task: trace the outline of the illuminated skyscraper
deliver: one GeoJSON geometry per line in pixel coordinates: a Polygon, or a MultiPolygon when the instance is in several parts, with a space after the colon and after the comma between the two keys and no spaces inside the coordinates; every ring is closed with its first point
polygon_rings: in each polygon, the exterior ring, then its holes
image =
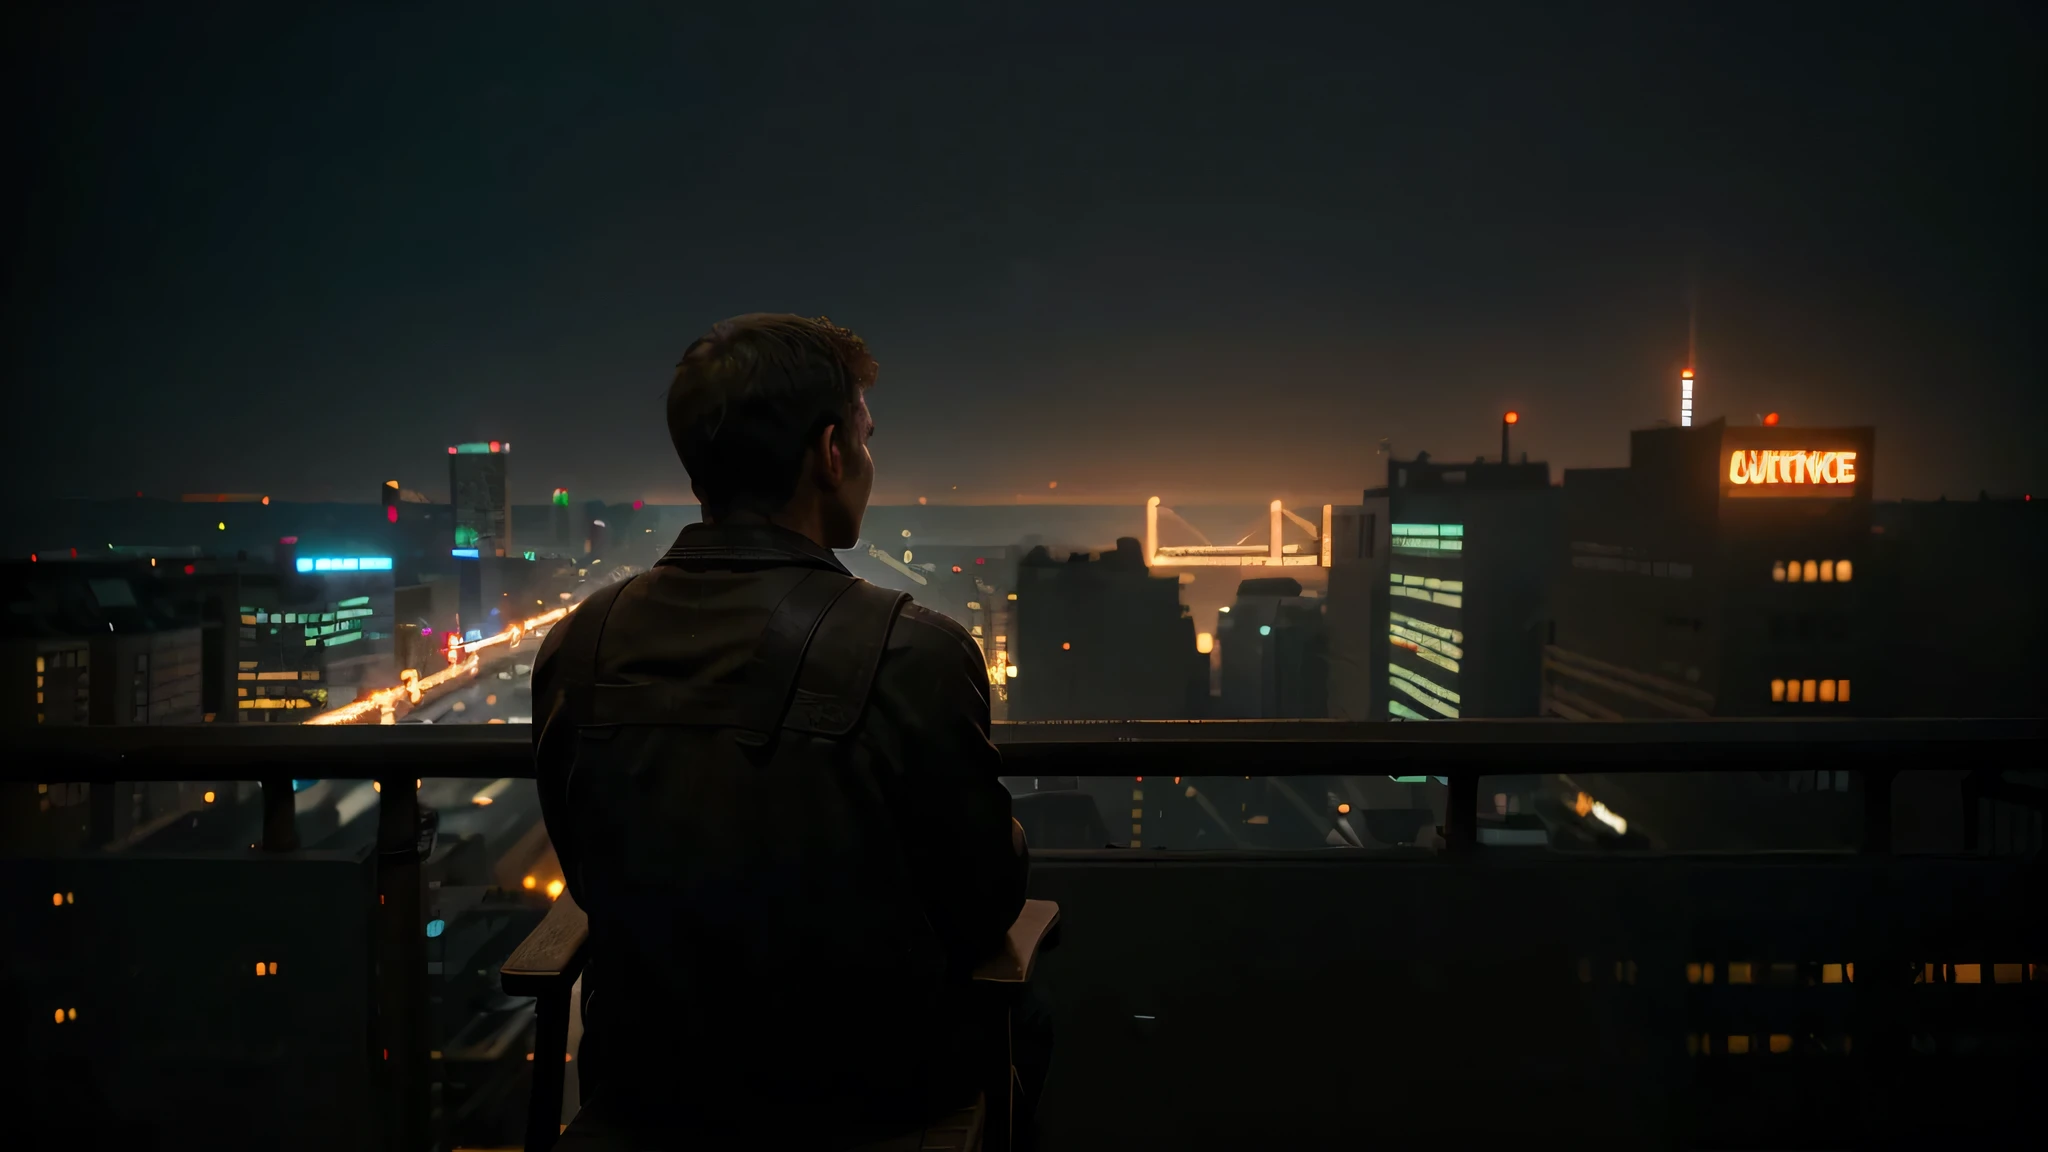
{"type": "Polygon", "coordinates": [[[510,509],[507,478],[509,444],[497,441],[464,443],[450,447],[451,497],[455,522],[453,548],[478,550],[480,555],[503,557],[512,549],[510,509]]]}
{"type": "Polygon", "coordinates": [[[1680,401],[1680,426],[1689,428],[1693,423],[1695,373],[1689,368],[1682,371],[1680,383],[1681,392],[1680,401]]]}

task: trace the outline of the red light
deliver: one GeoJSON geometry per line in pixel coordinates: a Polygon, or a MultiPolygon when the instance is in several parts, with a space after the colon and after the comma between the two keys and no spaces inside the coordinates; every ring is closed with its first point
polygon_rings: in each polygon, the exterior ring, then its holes
{"type": "Polygon", "coordinates": [[[282,544],[294,545],[298,543],[299,539],[295,536],[280,537],[279,543],[282,544]]]}
{"type": "Polygon", "coordinates": [[[644,500],[635,499],[632,504],[632,510],[637,511],[644,509],[644,500]]]}
{"type": "Polygon", "coordinates": [[[974,561],[975,564],[980,565],[986,564],[985,558],[977,557],[974,561]]]}
{"type": "Polygon", "coordinates": [[[458,453],[458,449],[454,446],[450,446],[447,450],[449,454],[453,455],[458,453]]]}
{"type": "Polygon", "coordinates": [[[36,553],[32,553],[30,558],[32,562],[39,562],[39,558],[36,553]]]}
{"type": "Polygon", "coordinates": [[[261,505],[268,506],[271,502],[269,496],[263,496],[260,501],[261,505]]]}
{"type": "Polygon", "coordinates": [[[189,575],[195,574],[196,570],[196,566],[192,564],[188,564],[183,567],[184,574],[189,575]]]}
{"type": "Polygon", "coordinates": [[[952,566],[951,571],[956,574],[963,572],[962,566],[957,566],[952,566]]]}
{"type": "Polygon", "coordinates": [[[488,444],[490,452],[497,453],[501,451],[501,443],[497,441],[492,441],[488,444]]]}
{"type": "Polygon", "coordinates": [[[77,550],[76,547],[69,549],[70,558],[77,559],[77,550]]]}
{"type": "Polygon", "coordinates": [[[1780,418],[1778,413],[1773,412],[1766,415],[1763,422],[1767,426],[1776,426],[1779,422],[1780,418]]]}
{"type": "Polygon", "coordinates": [[[1509,411],[1504,414],[1503,418],[1504,424],[1513,425],[1519,422],[1519,414],[1515,411],[1509,411]]]}
{"type": "Polygon", "coordinates": [[[399,518],[398,510],[396,506],[386,507],[386,514],[387,522],[395,524],[399,518]]]}

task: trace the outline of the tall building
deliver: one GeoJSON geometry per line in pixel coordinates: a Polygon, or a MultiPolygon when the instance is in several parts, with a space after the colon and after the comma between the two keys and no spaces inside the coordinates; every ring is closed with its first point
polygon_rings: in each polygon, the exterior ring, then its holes
{"type": "Polygon", "coordinates": [[[507,475],[509,444],[497,441],[463,443],[450,447],[451,502],[454,510],[454,548],[479,550],[482,555],[505,557],[512,549],[512,524],[507,475]]]}
{"type": "Polygon", "coordinates": [[[1571,718],[1878,715],[1888,710],[1881,631],[1870,626],[1878,595],[1869,570],[1874,432],[1869,428],[1730,427],[1718,420],[1693,427],[1664,427],[1633,432],[1628,467],[1566,471],[1563,490],[1566,554],[1560,558],[1553,641],[1544,651],[1544,712],[1571,718]]]}
{"type": "MultiPolygon", "coordinates": [[[[1391,460],[1385,498],[1387,511],[1384,659],[1385,719],[1419,719],[1527,717],[1539,714],[1539,680],[1559,501],[1546,463],[1438,463],[1423,454],[1411,461],[1391,460]]],[[[1378,493],[1367,492],[1367,504],[1377,504],[1378,493]]]]}
{"type": "Polygon", "coordinates": [[[2,570],[9,610],[0,637],[0,714],[8,726],[188,724],[201,722],[201,623],[167,591],[155,568],[143,563],[9,562],[2,570]]]}
{"type": "Polygon", "coordinates": [[[1328,714],[1331,718],[1358,721],[1387,719],[1388,561],[1387,527],[1390,504],[1384,487],[1366,491],[1362,505],[1333,509],[1325,616],[1328,652],[1328,714]]]}
{"type": "Polygon", "coordinates": [[[1323,598],[1305,591],[1297,579],[1276,576],[1241,580],[1234,603],[1219,615],[1216,643],[1221,655],[1221,712],[1227,719],[1328,717],[1329,639],[1323,598]]]}
{"type": "Polygon", "coordinates": [[[2048,652],[2048,606],[2041,594],[2042,573],[2048,570],[2048,501],[1980,495],[1975,499],[1873,503],[1866,566],[1856,579],[1880,605],[1887,714],[1908,716],[2037,717],[2048,713],[2043,654],[2048,652]],[[1954,603],[1961,589],[1967,588],[1967,604],[1954,603]]]}
{"type": "Polygon", "coordinates": [[[1207,658],[1197,651],[1194,624],[1180,600],[1177,576],[1152,576],[1137,538],[1124,537],[1114,550],[1095,555],[1074,552],[1065,563],[1055,560],[1043,546],[1033,548],[1018,565],[1008,644],[1008,713],[1015,720],[1132,719],[1179,719],[1200,717],[1207,699],[1207,658]]]}
{"type": "Polygon", "coordinates": [[[384,688],[396,681],[393,559],[381,556],[318,556],[287,553],[283,563],[205,560],[194,564],[190,577],[176,578],[180,592],[209,624],[204,664],[207,673],[206,710],[217,721],[299,723],[327,708],[352,701],[361,690],[384,688]]]}

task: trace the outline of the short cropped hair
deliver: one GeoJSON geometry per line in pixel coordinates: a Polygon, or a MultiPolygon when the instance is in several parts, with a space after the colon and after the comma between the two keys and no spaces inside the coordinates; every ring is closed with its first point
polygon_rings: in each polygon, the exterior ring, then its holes
{"type": "Polygon", "coordinates": [[[794,495],[807,448],[825,427],[836,424],[839,441],[849,448],[855,443],[851,422],[862,391],[874,383],[878,367],[860,336],[825,319],[763,313],[738,316],[719,323],[687,349],[675,371],[667,398],[667,421],[673,442],[707,516],[715,519],[738,511],[771,514],[783,509],[794,495]]]}

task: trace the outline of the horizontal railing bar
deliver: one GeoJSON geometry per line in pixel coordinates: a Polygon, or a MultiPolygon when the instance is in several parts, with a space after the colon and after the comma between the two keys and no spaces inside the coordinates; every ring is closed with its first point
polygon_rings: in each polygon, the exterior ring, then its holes
{"type": "MultiPolygon", "coordinates": [[[[1992,767],[2038,761],[2045,727],[2041,720],[1731,720],[1580,723],[1524,720],[1394,723],[1307,721],[1030,722],[997,724],[994,733],[1008,775],[1164,775],[1265,777],[1295,775],[1507,775],[1571,770],[1625,773],[1667,773],[1712,770],[1856,770],[1948,767],[1966,755],[1970,763],[1992,767]]],[[[499,725],[308,727],[295,725],[32,728],[9,732],[0,780],[8,782],[372,777],[531,778],[530,727],[499,725]]]]}

